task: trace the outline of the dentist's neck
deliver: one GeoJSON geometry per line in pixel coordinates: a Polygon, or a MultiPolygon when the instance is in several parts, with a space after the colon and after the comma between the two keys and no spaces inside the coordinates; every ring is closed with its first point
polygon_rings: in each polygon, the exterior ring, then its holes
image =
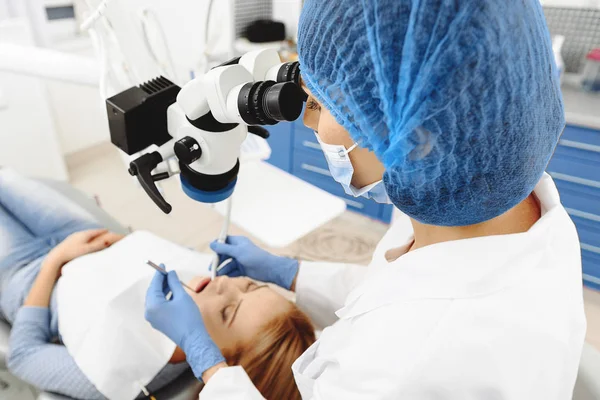
{"type": "Polygon", "coordinates": [[[415,241],[410,251],[433,244],[438,243],[455,240],[486,236],[509,234],[526,232],[541,218],[541,209],[539,203],[533,193],[522,202],[505,213],[491,220],[479,224],[459,227],[449,227],[429,225],[423,224],[415,220],[411,219],[414,232],[415,241]]]}

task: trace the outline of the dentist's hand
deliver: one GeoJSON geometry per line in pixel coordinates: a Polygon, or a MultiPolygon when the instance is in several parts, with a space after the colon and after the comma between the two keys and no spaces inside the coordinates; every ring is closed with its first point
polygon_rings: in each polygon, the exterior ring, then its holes
{"type": "Polygon", "coordinates": [[[166,277],[161,273],[157,271],[146,294],[145,313],[145,318],[153,327],[166,335],[185,352],[187,360],[197,378],[202,379],[204,373],[211,368],[224,363],[225,360],[220,350],[208,334],[198,307],[187,292],[186,293],[178,278],[176,272],[170,271],[166,277]],[[166,296],[169,291],[173,293],[171,299],[166,301],[166,296]]]}
{"type": "Polygon", "coordinates": [[[226,243],[212,242],[210,246],[212,250],[219,254],[220,258],[220,262],[229,258],[233,260],[216,273],[219,275],[227,275],[231,277],[242,276],[246,276],[264,282],[273,283],[288,290],[292,289],[299,267],[299,261],[291,258],[276,256],[260,248],[251,242],[247,237],[241,236],[228,236],[226,243]]]}

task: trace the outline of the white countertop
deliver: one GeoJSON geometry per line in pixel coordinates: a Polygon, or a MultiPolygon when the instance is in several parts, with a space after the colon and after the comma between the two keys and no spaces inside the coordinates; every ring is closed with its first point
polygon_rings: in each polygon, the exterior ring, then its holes
{"type": "MultiPolygon", "coordinates": [[[[231,217],[232,223],[249,233],[271,248],[282,248],[287,246],[333,219],[341,215],[346,209],[346,203],[341,199],[265,162],[246,162],[239,174],[237,183],[233,197],[233,205],[231,217]]],[[[215,209],[224,216],[226,209],[225,201],[215,205],[215,209]]]]}
{"type": "Polygon", "coordinates": [[[565,113],[567,124],[580,126],[593,129],[600,130],[600,93],[592,93],[584,91],[580,88],[578,75],[566,75],[562,86],[562,90],[565,108],[565,113]]]}

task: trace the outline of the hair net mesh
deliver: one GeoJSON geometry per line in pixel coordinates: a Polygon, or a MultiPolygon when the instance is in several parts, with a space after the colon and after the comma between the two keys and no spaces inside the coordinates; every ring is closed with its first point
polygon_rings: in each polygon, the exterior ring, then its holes
{"type": "Polygon", "coordinates": [[[541,178],[565,124],[562,100],[550,39],[541,6],[537,0],[306,0],[300,21],[298,43],[303,79],[313,94],[363,147],[372,149],[385,166],[384,183],[392,202],[402,211],[421,222],[434,225],[459,226],[483,222],[504,213],[527,197],[541,178]]]}

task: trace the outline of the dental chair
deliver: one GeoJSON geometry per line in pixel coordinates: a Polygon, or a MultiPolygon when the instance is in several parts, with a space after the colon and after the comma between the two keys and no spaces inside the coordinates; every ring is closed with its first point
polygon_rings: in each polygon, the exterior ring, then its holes
{"type": "MultiPolygon", "coordinates": [[[[152,394],[157,400],[198,400],[202,384],[194,377],[191,369],[189,369],[166,387],[157,392],[152,394]]],[[[73,400],[67,397],[55,394],[47,393],[42,393],[37,398],[37,400],[73,400]]]]}
{"type": "MultiPolygon", "coordinates": [[[[69,198],[92,214],[104,226],[112,231],[123,234],[127,234],[128,230],[123,227],[98,206],[95,201],[71,186],[67,183],[47,180],[40,181],[69,198]]],[[[152,394],[159,400],[197,400],[202,384],[195,378],[190,370],[188,370],[174,381],[159,391],[152,394]]],[[[7,370],[6,361],[10,331],[10,326],[0,318],[0,370],[7,370]]],[[[69,398],[51,393],[41,393],[37,399],[40,400],[70,400],[69,398]]]]}

